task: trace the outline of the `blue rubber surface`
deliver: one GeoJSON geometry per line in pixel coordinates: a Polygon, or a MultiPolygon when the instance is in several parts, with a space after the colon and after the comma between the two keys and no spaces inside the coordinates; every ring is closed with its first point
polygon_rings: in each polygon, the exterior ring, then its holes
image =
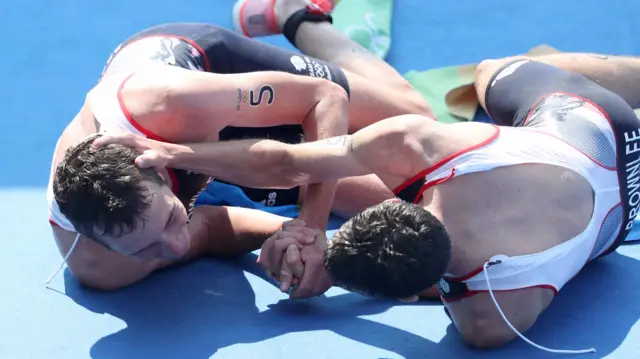
{"type": "MultiPolygon", "coordinates": [[[[519,341],[493,353],[476,351],[464,347],[440,305],[425,303],[410,305],[374,300],[333,288],[325,296],[298,302],[288,301],[256,268],[254,253],[233,261],[204,260],[158,274],[122,292],[104,294],[81,288],[66,270],[51,285],[60,292],[43,288],[42,282],[61,261],[47,223],[45,189],[52,151],[59,134],[81,106],[86,92],[95,82],[110,52],[127,36],[147,26],[170,21],[209,21],[230,27],[231,0],[175,2],[140,1],[83,1],[47,2],[24,0],[0,3],[3,54],[0,58],[0,98],[2,102],[2,130],[0,137],[3,170],[0,179],[0,271],[0,359],[55,358],[179,359],[184,358],[307,358],[470,358],[543,358],[549,356],[519,341]]],[[[525,2],[506,0],[463,0],[448,2],[428,0],[397,0],[390,61],[402,72],[480,61],[485,58],[514,55],[543,42],[564,51],[589,51],[616,54],[640,54],[639,32],[633,21],[640,18],[640,8],[635,0],[544,0],[525,2]]],[[[635,358],[640,352],[640,246],[625,248],[589,267],[563,290],[529,335],[532,340],[552,348],[577,349],[594,347],[599,351],[587,357],[635,358]]],[[[270,38],[267,42],[290,47],[283,38],[270,38]]]]}

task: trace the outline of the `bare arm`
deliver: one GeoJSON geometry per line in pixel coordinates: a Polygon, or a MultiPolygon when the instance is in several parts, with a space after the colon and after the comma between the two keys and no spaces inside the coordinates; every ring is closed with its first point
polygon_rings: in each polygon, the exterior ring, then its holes
{"type": "Polygon", "coordinates": [[[309,143],[288,146],[288,154],[291,171],[299,183],[310,183],[330,179],[364,175],[374,173],[389,187],[392,188],[427,167],[430,159],[424,152],[430,150],[424,145],[444,126],[424,116],[414,115],[404,115],[383,120],[365,128],[350,136],[309,143]]]}
{"type": "Polygon", "coordinates": [[[235,74],[219,74],[185,70],[169,66],[138,71],[125,85],[122,92],[124,103],[131,117],[147,129],[173,142],[201,142],[216,139],[219,131],[228,126],[243,127],[266,127],[290,124],[302,124],[306,141],[311,141],[346,134],[348,125],[348,97],[346,91],[338,85],[324,79],[271,71],[235,74]]]}
{"type": "MultiPolygon", "coordinates": [[[[95,289],[108,291],[123,288],[144,279],[155,270],[168,265],[168,261],[158,260],[147,262],[138,262],[124,255],[110,250],[85,236],[81,236],[77,245],[67,261],[69,269],[76,279],[85,286],[95,289]]],[[[57,226],[52,225],[52,230],[61,255],[66,256],[74,242],[76,233],[65,230],[57,226]]]]}
{"type": "MultiPolygon", "coordinates": [[[[130,113],[144,126],[170,140],[177,141],[204,141],[217,139],[218,132],[227,126],[244,127],[264,127],[288,124],[301,124],[306,142],[347,134],[348,125],[348,97],[346,91],[335,83],[322,79],[279,72],[259,72],[239,74],[219,74],[191,71],[169,67],[165,69],[136,74],[132,79],[134,83],[128,84],[132,101],[125,101],[130,113]],[[138,101],[142,95],[147,101],[138,101]]],[[[312,227],[325,228],[337,184],[335,180],[309,185],[301,215],[312,227]]]]}
{"type": "MultiPolygon", "coordinates": [[[[453,321],[465,342],[473,347],[482,348],[493,348],[503,346],[518,336],[508,326],[499,313],[493,301],[488,293],[481,293],[460,301],[446,304],[451,314],[453,321]]],[[[544,288],[528,288],[511,291],[493,292],[503,312],[513,326],[522,334],[529,330],[536,321],[538,317],[550,303],[553,297],[551,290],[544,288]]]]}
{"type": "MultiPolygon", "coordinates": [[[[244,140],[207,143],[187,143],[181,144],[155,143],[167,154],[169,167],[201,173],[245,186],[264,188],[290,188],[300,185],[374,173],[404,175],[412,172],[412,166],[407,164],[421,158],[422,148],[418,136],[423,129],[413,129],[423,124],[426,130],[438,123],[420,116],[408,115],[380,121],[351,135],[338,136],[324,140],[293,145],[270,140],[244,140]]],[[[121,138],[120,143],[134,145],[125,138],[121,138]]]]}
{"type": "Polygon", "coordinates": [[[267,140],[248,140],[211,143],[177,144],[160,144],[168,154],[170,167],[194,171],[246,186],[270,188],[290,188],[295,186],[375,173],[385,181],[398,177],[407,178],[423,169],[427,160],[422,142],[428,141],[429,133],[433,134],[445,126],[423,116],[407,115],[387,119],[367,127],[351,135],[345,135],[319,141],[293,145],[267,140]]]}
{"type": "Polygon", "coordinates": [[[203,222],[205,230],[197,234],[197,238],[191,238],[196,242],[204,243],[202,251],[207,254],[219,256],[233,256],[247,253],[259,249],[266,239],[282,228],[282,223],[290,219],[265,212],[246,208],[209,206],[200,206],[195,208],[193,212],[192,221],[197,218],[203,222]]]}
{"type": "MultiPolygon", "coordinates": [[[[231,256],[243,254],[260,248],[263,242],[270,236],[281,228],[282,224],[287,218],[252,209],[209,206],[199,206],[194,211],[189,227],[192,242],[190,252],[178,261],[156,260],[145,262],[136,261],[124,255],[111,250],[82,235],[67,263],[71,272],[83,285],[96,289],[109,291],[126,287],[143,279],[156,270],[173,264],[177,264],[202,255],[231,256]]],[[[51,226],[62,257],[66,256],[74,242],[76,233],[65,230],[57,226],[51,226]]]]}

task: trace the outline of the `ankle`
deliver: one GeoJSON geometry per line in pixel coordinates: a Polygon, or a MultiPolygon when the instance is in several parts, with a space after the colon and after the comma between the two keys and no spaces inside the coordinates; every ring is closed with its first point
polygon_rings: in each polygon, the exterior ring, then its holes
{"type": "Polygon", "coordinates": [[[275,20],[278,29],[282,31],[287,20],[295,13],[300,10],[306,8],[307,2],[303,0],[275,0],[274,8],[275,20]]]}

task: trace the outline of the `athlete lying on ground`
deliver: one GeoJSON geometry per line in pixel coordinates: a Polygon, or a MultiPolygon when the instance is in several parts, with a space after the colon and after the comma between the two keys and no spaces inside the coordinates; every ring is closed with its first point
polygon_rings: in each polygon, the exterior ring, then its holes
{"type": "MultiPolygon", "coordinates": [[[[48,193],[51,225],[61,254],[67,256],[72,245],[77,244],[68,259],[69,270],[84,284],[100,289],[115,289],[138,281],[157,269],[173,263],[206,254],[236,254],[259,248],[263,241],[279,229],[286,218],[246,208],[203,206],[192,211],[192,199],[206,186],[209,176],[173,169],[162,171],[162,178],[152,171],[138,171],[132,163],[137,153],[121,148],[111,148],[97,152],[85,151],[90,143],[87,137],[93,134],[125,131],[161,141],[198,143],[243,138],[272,138],[284,142],[299,143],[303,134],[307,142],[352,132],[386,117],[410,113],[430,114],[428,105],[395,70],[345,37],[330,25],[330,15],[305,8],[305,1],[275,1],[276,23],[304,54],[299,54],[270,46],[210,24],[170,24],[153,27],[131,37],[118,47],[107,63],[100,82],[88,93],[85,104],[60,137],[54,154],[48,193]],[[187,226],[188,212],[193,221],[187,226]]],[[[374,175],[341,180],[337,187],[340,199],[331,205],[336,185],[332,182],[282,190],[241,187],[249,199],[275,206],[303,203],[300,216],[309,227],[324,230],[329,209],[347,217],[393,195],[374,175]]],[[[216,174],[216,180],[224,180],[229,169],[216,174]]]]}
{"type": "Polygon", "coordinates": [[[164,144],[129,135],[110,136],[99,139],[96,146],[116,143],[147,152],[142,158],[157,166],[170,165],[195,169],[212,174],[220,172],[226,164],[220,164],[226,153],[234,153],[234,160],[248,165],[233,172],[230,180],[253,186],[288,187],[374,173],[403,201],[387,201],[367,209],[346,222],[328,244],[303,232],[303,226],[288,228],[266,241],[259,260],[268,272],[283,281],[290,281],[292,275],[303,278],[297,296],[322,294],[331,284],[368,295],[412,300],[435,284],[463,340],[476,347],[496,347],[513,340],[519,332],[527,331],[551,302],[559,290],[590,261],[616,250],[630,231],[640,203],[640,124],[629,105],[619,96],[580,75],[525,58],[507,61],[486,61],[481,65],[476,84],[481,104],[500,126],[478,123],[441,124],[423,116],[409,115],[383,120],[348,136],[295,145],[272,141],[237,141],[207,145],[203,148],[164,144]],[[281,173],[252,179],[250,174],[269,170],[275,166],[281,173]],[[503,313],[516,330],[512,330],[499,313],[503,313]]]}

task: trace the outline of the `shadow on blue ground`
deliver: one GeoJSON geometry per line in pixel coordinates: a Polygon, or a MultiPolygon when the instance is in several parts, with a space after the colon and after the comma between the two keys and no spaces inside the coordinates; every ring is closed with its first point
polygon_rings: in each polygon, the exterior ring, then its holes
{"type": "MultiPolygon", "coordinates": [[[[192,0],[186,5],[181,2],[159,2],[150,0],[97,2],[69,0],[62,5],[31,0],[0,3],[0,13],[7,14],[0,22],[4,55],[0,57],[0,93],[3,129],[0,133],[0,147],[3,167],[12,169],[0,177],[0,187],[41,187],[47,183],[52,152],[58,137],[83,104],[85,95],[96,82],[109,54],[122,41],[137,31],[159,23],[183,21],[215,23],[227,27],[231,26],[230,13],[234,0],[192,0]]],[[[463,0],[448,2],[429,0],[402,0],[395,2],[391,52],[387,59],[401,74],[413,69],[422,70],[523,53],[532,47],[545,43],[564,51],[588,51],[615,54],[639,54],[640,48],[636,19],[640,18],[640,9],[635,0],[604,1],[594,0],[516,2],[505,0],[463,0]]],[[[280,46],[292,48],[280,35],[262,40],[280,46]]]]}
{"type": "MultiPolygon", "coordinates": [[[[268,310],[261,312],[255,307],[255,294],[244,275],[242,269],[262,277],[262,272],[255,263],[256,256],[251,254],[234,261],[201,260],[185,266],[160,273],[133,287],[114,293],[100,293],[82,288],[67,271],[65,278],[66,293],[74,301],[92,312],[108,314],[125,321],[127,328],[99,340],[91,347],[91,357],[96,359],[117,358],[208,358],[220,349],[239,343],[255,343],[289,333],[318,330],[328,330],[347,338],[395,353],[406,358],[422,357],[425,353],[435,357],[460,357],[471,353],[492,358],[510,358],[516,355],[525,355],[529,358],[543,358],[549,355],[518,341],[499,351],[486,352],[471,350],[462,345],[454,327],[450,323],[445,336],[438,344],[406,331],[358,317],[382,312],[399,303],[365,298],[356,294],[346,294],[303,301],[284,300],[269,306],[268,310]]],[[[596,348],[598,357],[605,356],[619,346],[640,316],[640,288],[635,284],[640,282],[640,261],[616,253],[587,267],[580,275],[567,285],[528,335],[535,342],[552,348],[571,349],[596,348]]],[[[440,305],[426,301],[416,305],[440,305]]],[[[428,318],[416,318],[428,325],[428,318]]]]}

